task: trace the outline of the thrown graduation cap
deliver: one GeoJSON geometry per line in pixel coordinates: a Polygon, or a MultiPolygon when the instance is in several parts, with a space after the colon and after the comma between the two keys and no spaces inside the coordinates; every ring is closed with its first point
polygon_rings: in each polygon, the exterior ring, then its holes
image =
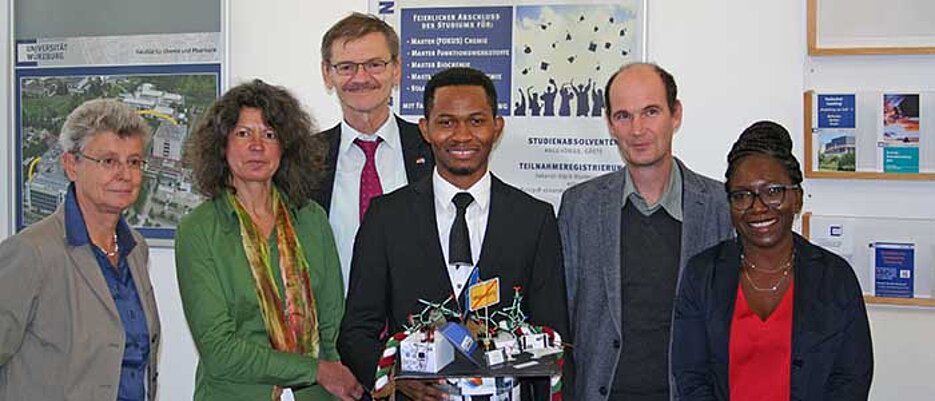
{"type": "Polygon", "coordinates": [[[545,30],[549,27],[545,24],[540,24],[540,28],[543,30],[545,30]]]}
{"type": "Polygon", "coordinates": [[[595,52],[597,49],[597,45],[593,42],[591,42],[588,47],[588,50],[592,52],[595,52]]]}
{"type": "Polygon", "coordinates": [[[599,65],[598,64],[595,68],[595,70],[599,71],[601,70],[601,66],[599,65]]]}
{"type": "Polygon", "coordinates": [[[575,60],[575,56],[571,56],[567,58],[567,60],[569,63],[573,63],[575,60]]]}
{"type": "Polygon", "coordinates": [[[558,43],[554,42],[551,45],[551,46],[553,49],[556,48],[557,44],[558,43]]]}
{"type": "Polygon", "coordinates": [[[598,32],[599,31],[599,27],[598,26],[594,26],[593,29],[594,32],[598,32]]]}
{"type": "Polygon", "coordinates": [[[529,68],[524,68],[521,73],[524,75],[527,75],[529,71],[529,68]]]}
{"type": "Polygon", "coordinates": [[[548,70],[550,64],[547,62],[544,61],[540,63],[540,69],[543,70],[548,70]]]}
{"type": "Polygon", "coordinates": [[[629,51],[625,49],[621,51],[621,53],[624,57],[625,56],[629,54],[629,51]]]}
{"type": "Polygon", "coordinates": [[[614,17],[610,16],[612,17],[609,17],[609,21],[610,23],[614,23],[615,20],[614,17]]]}
{"type": "Polygon", "coordinates": [[[570,33],[566,33],[566,41],[568,41],[572,40],[572,37],[570,33]]]}
{"type": "Polygon", "coordinates": [[[605,42],[604,47],[606,49],[610,49],[612,45],[610,42],[605,42]]]}
{"type": "Polygon", "coordinates": [[[525,45],[524,48],[523,52],[526,54],[530,54],[532,51],[532,49],[527,45],[525,45]]]}
{"type": "Polygon", "coordinates": [[[626,34],[626,28],[622,28],[619,32],[619,36],[625,36],[626,34]]]}
{"type": "Polygon", "coordinates": [[[585,17],[586,16],[582,15],[579,17],[579,21],[584,21],[585,17]]]}

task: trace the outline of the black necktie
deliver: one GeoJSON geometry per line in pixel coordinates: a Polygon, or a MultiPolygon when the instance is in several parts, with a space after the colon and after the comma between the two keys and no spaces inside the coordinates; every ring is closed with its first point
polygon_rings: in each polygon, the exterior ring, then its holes
{"type": "Polygon", "coordinates": [[[468,206],[474,199],[470,193],[466,192],[459,192],[453,197],[452,201],[455,205],[457,210],[455,218],[450,231],[449,242],[449,264],[462,264],[473,265],[470,242],[469,232],[466,221],[465,214],[468,206]]]}

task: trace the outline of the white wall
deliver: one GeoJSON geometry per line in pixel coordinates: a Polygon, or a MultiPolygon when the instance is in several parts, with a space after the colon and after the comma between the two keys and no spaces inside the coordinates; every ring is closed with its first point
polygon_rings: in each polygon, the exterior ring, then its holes
{"type": "MultiPolygon", "coordinates": [[[[771,0],[754,1],[742,0],[649,0],[649,58],[672,71],[678,82],[685,111],[684,122],[675,142],[676,154],[698,171],[714,177],[723,177],[727,149],[743,128],[758,119],[773,119],[785,125],[793,134],[801,158],[802,90],[817,85],[868,88],[880,86],[883,75],[894,82],[886,88],[929,89],[935,86],[935,56],[903,56],[872,58],[845,57],[823,60],[808,59],[805,54],[805,1],[771,0]]],[[[232,84],[256,77],[291,88],[325,128],[337,122],[341,116],[334,97],[325,90],[320,79],[318,50],[322,33],[331,23],[352,10],[366,10],[367,1],[315,2],[305,0],[231,1],[230,10],[232,84]]],[[[935,386],[930,372],[935,371],[935,344],[930,333],[935,333],[935,310],[869,306],[877,364],[872,396],[874,400],[904,399],[911,400],[931,399],[935,386]]],[[[935,218],[935,210],[930,205],[935,196],[935,182],[872,182],[829,180],[808,180],[806,209],[825,214],[881,215],[882,205],[898,205],[887,209],[891,215],[935,218]],[[858,198],[864,202],[840,202],[858,198]]],[[[196,356],[180,309],[172,249],[154,249],[152,253],[152,273],[164,329],[160,390],[160,400],[183,400],[191,397],[196,356]]],[[[6,141],[0,159],[11,152],[6,141]]]]}

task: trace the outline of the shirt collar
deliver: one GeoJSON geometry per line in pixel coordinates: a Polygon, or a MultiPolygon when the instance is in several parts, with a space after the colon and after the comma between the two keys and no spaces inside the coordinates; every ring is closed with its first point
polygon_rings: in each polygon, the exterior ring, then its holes
{"type": "MultiPolygon", "coordinates": [[[[77,201],[75,185],[73,181],[69,186],[66,195],[64,203],[64,217],[65,223],[66,241],[68,245],[77,247],[91,244],[90,238],[87,229],[82,213],[77,201]]],[[[129,226],[121,214],[116,227],[118,247],[121,254],[126,255],[134,248],[136,244],[129,226]]]]}
{"type": "Polygon", "coordinates": [[[485,172],[481,179],[469,188],[465,190],[458,188],[443,178],[438,172],[437,165],[433,170],[432,180],[435,203],[437,208],[447,209],[455,207],[452,200],[455,195],[460,192],[469,192],[475,200],[472,204],[476,204],[482,212],[486,212],[489,206],[492,180],[489,170],[485,172]]]}
{"type": "Polygon", "coordinates": [[[355,139],[359,138],[371,141],[375,140],[379,137],[384,141],[384,145],[390,147],[390,149],[402,149],[398,125],[396,124],[395,115],[391,113],[382,126],[372,135],[368,134],[362,133],[352,127],[343,119],[341,123],[341,132],[338,153],[344,153],[349,151],[355,139]]]}
{"type": "Polygon", "coordinates": [[[651,214],[661,207],[674,219],[681,222],[683,220],[682,203],[683,184],[681,171],[677,163],[673,163],[670,173],[667,187],[658,203],[652,206],[648,205],[642,195],[638,193],[628,168],[626,172],[623,197],[624,204],[629,200],[642,214],[647,215],[651,214]]]}

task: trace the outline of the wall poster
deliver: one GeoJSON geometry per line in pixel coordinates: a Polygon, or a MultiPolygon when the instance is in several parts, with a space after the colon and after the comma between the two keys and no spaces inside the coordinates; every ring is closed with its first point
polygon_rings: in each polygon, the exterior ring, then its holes
{"type": "Polygon", "coordinates": [[[424,85],[434,73],[450,67],[471,67],[484,71],[494,81],[498,94],[498,113],[506,119],[504,133],[492,155],[491,170],[505,181],[557,206],[562,193],[568,186],[622,168],[623,164],[615,141],[609,133],[604,115],[604,84],[622,64],[645,59],[645,0],[537,1],[511,1],[481,0],[469,2],[410,0],[388,1],[370,0],[370,11],[386,20],[400,34],[402,77],[394,106],[399,114],[416,121],[423,113],[422,97],[424,85]]]}
{"type": "Polygon", "coordinates": [[[101,97],[118,99],[136,109],[151,126],[152,139],[145,149],[148,160],[138,201],[125,212],[125,219],[149,238],[168,239],[174,238],[174,228],[181,217],[201,202],[203,198],[193,191],[190,172],[181,165],[182,145],[199,117],[222,90],[222,35],[216,32],[170,34],[52,38],[16,41],[14,93],[16,139],[16,229],[21,229],[52,213],[63,199],[69,183],[60,162],[62,151],[58,143],[58,135],[66,116],[84,101],[101,97]]]}

